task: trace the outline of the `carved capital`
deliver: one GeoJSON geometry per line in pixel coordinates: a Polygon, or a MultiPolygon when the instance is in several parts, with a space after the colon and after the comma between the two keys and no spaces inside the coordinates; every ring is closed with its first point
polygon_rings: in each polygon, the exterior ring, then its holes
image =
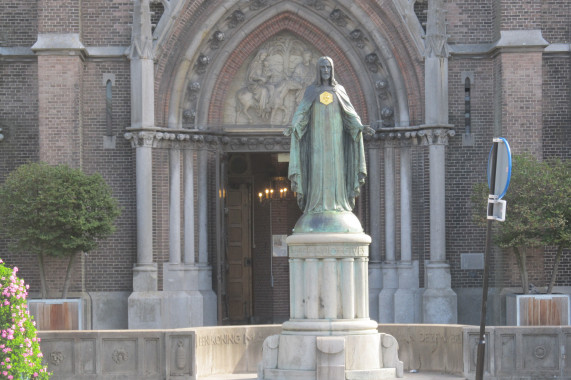
{"type": "Polygon", "coordinates": [[[430,129],[426,129],[420,130],[417,134],[421,141],[422,145],[448,145],[448,141],[449,137],[455,136],[455,130],[448,128],[432,128],[430,129]]]}
{"type": "Polygon", "coordinates": [[[149,131],[142,131],[140,132],[128,132],[124,134],[125,139],[130,140],[133,148],[144,147],[151,147],[151,148],[156,146],[159,139],[162,138],[162,132],[160,138],[158,137],[158,133],[149,131]]]}

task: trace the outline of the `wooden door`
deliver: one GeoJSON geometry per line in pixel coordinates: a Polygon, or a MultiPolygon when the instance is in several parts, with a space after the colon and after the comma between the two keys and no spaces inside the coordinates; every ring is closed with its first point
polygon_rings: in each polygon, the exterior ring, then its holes
{"type": "Polygon", "coordinates": [[[227,262],[226,287],[228,315],[230,323],[248,323],[252,313],[252,279],[251,246],[251,235],[250,231],[251,225],[251,196],[248,184],[229,185],[227,196],[227,262]]]}

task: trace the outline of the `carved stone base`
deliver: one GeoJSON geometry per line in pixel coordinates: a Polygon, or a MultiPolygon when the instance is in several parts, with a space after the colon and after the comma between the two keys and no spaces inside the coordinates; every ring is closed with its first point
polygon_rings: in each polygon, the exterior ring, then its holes
{"type": "Polygon", "coordinates": [[[263,350],[263,359],[258,368],[258,379],[296,379],[319,380],[380,379],[393,379],[403,377],[403,363],[398,360],[398,344],[395,338],[388,334],[376,333],[340,336],[291,335],[282,334],[270,336],[264,341],[263,350]]]}
{"type": "Polygon", "coordinates": [[[211,284],[212,268],[206,265],[164,264],[163,279],[164,291],[143,291],[133,292],[129,298],[128,315],[129,329],[168,329],[217,325],[217,300],[211,284]]]}
{"type": "Polygon", "coordinates": [[[449,264],[437,262],[438,263],[430,263],[426,266],[427,282],[427,286],[423,296],[423,322],[435,324],[457,324],[457,295],[451,288],[451,281],[450,268],[449,264]]]}

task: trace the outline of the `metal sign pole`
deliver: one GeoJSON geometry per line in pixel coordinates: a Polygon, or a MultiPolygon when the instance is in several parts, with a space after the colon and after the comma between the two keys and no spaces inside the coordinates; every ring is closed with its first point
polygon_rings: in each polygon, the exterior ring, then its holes
{"type": "MultiPolygon", "coordinates": [[[[488,282],[489,260],[491,252],[492,241],[491,237],[492,233],[491,229],[493,220],[489,218],[487,222],[486,242],[484,263],[483,284],[483,289],[481,311],[481,316],[479,337],[477,355],[476,375],[475,380],[483,380],[485,351],[485,333],[487,304],[488,282]]],[[[495,185],[496,170],[498,146],[498,142],[494,142],[492,150],[492,158],[490,182],[489,183],[490,193],[494,193],[495,185]]],[[[494,203],[488,203],[488,207],[494,207],[494,203]]],[[[493,214],[493,210],[488,210],[488,215],[493,214]]]]}

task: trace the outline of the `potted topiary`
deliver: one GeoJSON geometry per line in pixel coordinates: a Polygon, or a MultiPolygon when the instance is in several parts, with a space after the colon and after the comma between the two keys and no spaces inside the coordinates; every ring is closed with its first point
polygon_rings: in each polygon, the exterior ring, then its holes
{"type": "MultiPolygon", "coordinates": [[[[61,298],[65,300],[68,295],[72,265],[78,253],[91,251],[97,247],[100,239],[112,234],[115,229],[113,223],[120,212],[116,201],[111,195],[111,190],[99,174],[88,175],[77,169],[73,169],[65,165],[52,166],[44,163],[30,163],[19,167],[9,174],[5,182],[0,188],[0,232],[10,238],[9,248],[16,252],[29,252],[37,254],[39,267],[41,288],[40,293],[42,299],[46,299],[49,293],[44,264],[45,256],[68,257],[67,268],[61,298]]],[[[43,312],[34,310],[35,315],[51,315],[50,308],[58,308],[65,311],[69,309],[81,313],[81,305],[75,305],[70,308],[64,303],[60,302],[44,301],[38,307],[47,309],[43,312]]],[[[38,317],[41,329],[43,321],[38,317]]]]}
{"type": "MultiPolygon", "coordinates": [[[[514,255],[518,266],[522,287],[522,296],[517,295],[508,297],[507,323],[520,325],[553,324],[569,324],[569,295],[555,295],[551,296],[557,275],[559,263],[565,250],[571,246],[571,160],[552,160],[540,161],[528,154],[514,155],[510,187],[504,198],[507,203],[506,221],[495,224],[494,241],[497,246],[514,255]],[[530,295],[530,287],[536,293],[543,289],[531,286],[528,276],[527,257],[543,253],[545,247],[556,247],[556,253],[551,278],[545,292],[549,295],[530,295]],[[542,315],[541,310],[549,310],[550,316],[542,315]],[[508,315],[513,308],[514,315],[508,315]]],[[[488,193],[487,184],[475,184],[472,197],[475,218],[478,224],[485,223],[485,215],[488,193]]]]}
{"type": "Polygon", "coordinates": [[[26,299],[28,286],[23,281],[17,277],[18,267],[12,269],[5,266],[2,260],[0,260],[0,366],[0,374],[3,379],[47,379],[51,376],[47,371],[47,366],[42,364],[43,356],[41,352],[35,324],[27,309],[26,299]]]}

